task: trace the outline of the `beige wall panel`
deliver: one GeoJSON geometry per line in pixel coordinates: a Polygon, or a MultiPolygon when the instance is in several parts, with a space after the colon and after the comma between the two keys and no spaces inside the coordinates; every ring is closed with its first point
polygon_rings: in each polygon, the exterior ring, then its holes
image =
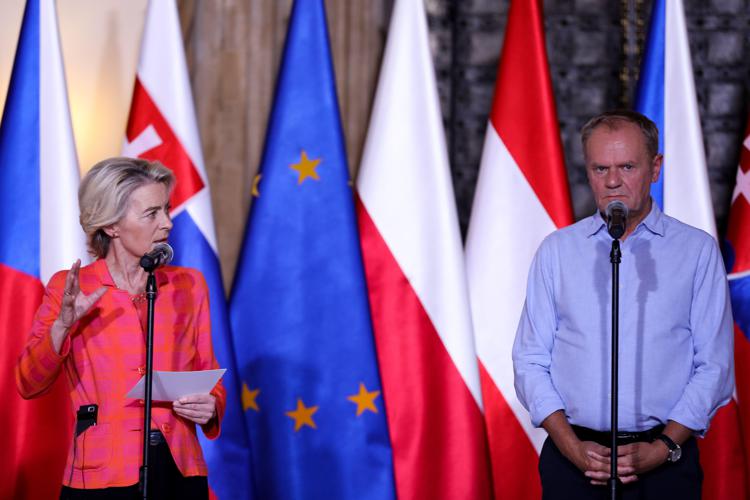
{"type": "MultiPolygon", "coordinates": [[[[227,0],[212,2],[189,0],[180,4],[186,48],[208,173],[213,193],[213,203],[225,285],[229,289],[236,265],[251,198],[251,187],[260,163],[267,125],[292,2],[288,0],[227,0]]],[[[326,0],[326,6],[343,124],[351,171],[358,165],[384,41],[383,0],[326,0]]]]}
{"type": "MultiPolygon", "coordinates": [[[[251,186],[259,164],[291,7],[293,0],[177,0],[211,192],[225,287],[230,288],[251,199],[251,186]]],[[[58,0],[59,20],[73,126],[81,169],[85,171],[102,158],[119,154],[130,104],[147,0],[58,0]]],[[[367,126],[385,36],[386,0],[325,0],[339,99],[350,169],[356,172],[367,126]]],[[[0,106],[4,103],[25,0],[1,0],[0,5],[0,106]]]]}

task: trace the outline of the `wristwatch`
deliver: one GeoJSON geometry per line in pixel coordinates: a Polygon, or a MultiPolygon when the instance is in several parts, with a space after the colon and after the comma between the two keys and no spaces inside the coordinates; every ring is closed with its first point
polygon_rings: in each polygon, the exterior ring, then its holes
{"type": "Polygon", "coordinates": [[[676,462],[680,459],[682,452],[681,447],[672,440],[671,438],[664,434],[661,434],[655,437],[665,443],[669,450],[667,461],[672,463],[676,462]]]}

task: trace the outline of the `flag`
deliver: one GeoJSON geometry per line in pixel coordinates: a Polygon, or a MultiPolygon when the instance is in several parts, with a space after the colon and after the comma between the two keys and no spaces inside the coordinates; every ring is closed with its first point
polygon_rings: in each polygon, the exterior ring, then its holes
{"type": "Polygon", "coordinates": [[[377,367],[355,217],[353,197],[339,115],[323,0],[297,0],[293,5],[259,174],[252,186],[255,197],[248,220],[230,303],[230,315],[252,449],[257,494],[262,498],[286,499],[307,498],[358,498],[381,499],[394,497],[392,462],[383,396],[377,367]]]}
{"type": "MultiPolygon", "coordinates": [[[[716,238],[717,234],[709,184],[689,46],[682,0],[656,0],[653,4],[651,18],[636,96],[636,109],[654,121],[660,130],[659,149],[665,156],[659,181],[652,185],[651,194],[666,214],[703,230],[716,238]]],[[[704,471],[703,497],[707,499],[744,498],[746,489],[743,471],[745,460],[739,437],[740,433],[736,401],[732,401],[718,411],[704,440],[700,441],[701,461],[704,471]]]]}
{"type": "Polygon", "coordinates": [[[26,4],[7,98],[0,128],[0,234],[0,334],[2,340],[0,396],[4,406],[0,414],[0,426],[3,430],[3,444],[0,453],[0,498],[56,498],[59,494],[68,450],[71,445],[73,419],[65,376],[60,376],[44,396],[28,401],[22,400],[16,389],[14,368],[29,332],[34,314],[42,299],[43,288],[54,272],[71,266],[77,258],[87,260],[85,236],[78,223],[77,196],[79,173],[69,111],[54,0],[29,0],[26,4]]]}
{"type": "Polygon", "coordinates": [[[223,379],[227,395],[226,407],[219,438],[212,441],[198,434],[209,471],[209,485],[218,498],[246,498],[251,495],[252,483],[249,445],[241,405],[241,393],[229,326],[227,305],[221,276],[208,181],[206,174],[186,64],[177,9],[174,0],[152,0],[148,5],[135,84],[123,150],[123,155],[159,161],[174,171],[176,182],[171,198],[173,225],[169,240],[175,251],[174,264],[198,269],[202,272],[209,288],[210,309],[213,347],[220,366],[228,369],[223,379]]]}
{"type": "MultiPolygon", "coordinates": [[[[750,476],[750,461],[747,457],[750,453],[750,118],[745,132],[740,157],[740,164],[737,171],[736,185],[732,197],[727,233],[724,243],[726,265],[728,271],[729,285],[735,323],[735,365],[736,391],[739,409],[740,426],[739,431],[729,435],[730,445],[710,457],[719,460],[728,456],[733,457],[732,461],[722,461],[722,465],[735,467],[727,472],[726,476],[736,478],[736,489],[718,491],[725,496],[717,495],[713,498],[746,498],[748,487],[747,483],[750,476]],[[735,469],[744,464],[744,474],[735,469]],[[741,443],[742,447],[739,451],[734,443],[741,443]],[[739,477],[744,477],[744,482],[739,482],[739,477]]],[[[717,422],[712,427],[718,428],[717,422]]]]}
{"type": "Polygon", "coordinates": [[[357,183],[359,225],[376,341],[394,457],[396,484],[399,498],[489,498],[491,491],[478,371],[474,347],[460,234],[424,8],[422,0],[397,0],[394,7],[357,183]]]}
{"type": "Polygon", "coordinates": [[[682,0],[654,0],[651,18],[637,90],[635,108],[655,122],[660,132],[660,151],[665,155],[659,182],[652,185],[651,196],[667,214],[695,227],[702,229],[716,238],[716,229],[706,166],[704,149],[682,0]]]}
{"type": "Polygon", "coordinates": [[[563,155],[545,46],[542,0],[511,3],[492,107],[490,114],[466,244],[466,257],[471,306],[478,355],[496,498],[535,499],[541,497],[541,486],[537,471],[538,455],[546,435],[541,429],[534,428],[527,413],[515,396],[511,355],[515,333],[524,302],[528,270],[536,250],[547,235],[573,221],[563,155]]]}

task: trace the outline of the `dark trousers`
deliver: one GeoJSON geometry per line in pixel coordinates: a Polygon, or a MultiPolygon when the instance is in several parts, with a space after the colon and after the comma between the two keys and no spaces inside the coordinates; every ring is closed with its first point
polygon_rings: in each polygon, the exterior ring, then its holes
{"type": "MultiPolygon", "coordinates": [[[[154,436],[149,451],[148,481],[149,485],[148,498],[155,500],[183,500],[208,500],[208,485],[206,476],[199,476],[183,477],[176,465],[164,437],[154,436]]],[[[91,500],[95,499],[110,500],[132,500],[142,498],[138,484],[125,487],[115,487],[99,489],[76,489],[63,486],[60,497],[61,500],[91,500]]]]}
{"type": "MultiPolygon", "coordinates": [[[[675,463],[666,463],[649,472],[642,474],[636,482],[626,485],[619,485],[621,500],[667,500],[671,499],[688,500],[700,500],[703,475],[699,462],[698,446],[695,438],[690,438],[682,446],[682,457],[675,463]]],[[[548,436],[544,443],[539,462],[539,470],[542,484],[543,500],[606,500],[610,498],[609,487],[591,485],[589,479],[571,462],[563,455],[548,436]]]]}

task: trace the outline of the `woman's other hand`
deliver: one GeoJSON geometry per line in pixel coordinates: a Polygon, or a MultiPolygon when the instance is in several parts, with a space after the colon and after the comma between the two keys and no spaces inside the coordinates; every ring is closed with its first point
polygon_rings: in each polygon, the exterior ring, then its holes
{"type": "Polygon", "coordinates": [[[197,424],[204,425],[216,415],[216,408],[215,397],[210,394],[196,394],[183,397],[173,402],[173,408],[176,414],[197,424]]]}

